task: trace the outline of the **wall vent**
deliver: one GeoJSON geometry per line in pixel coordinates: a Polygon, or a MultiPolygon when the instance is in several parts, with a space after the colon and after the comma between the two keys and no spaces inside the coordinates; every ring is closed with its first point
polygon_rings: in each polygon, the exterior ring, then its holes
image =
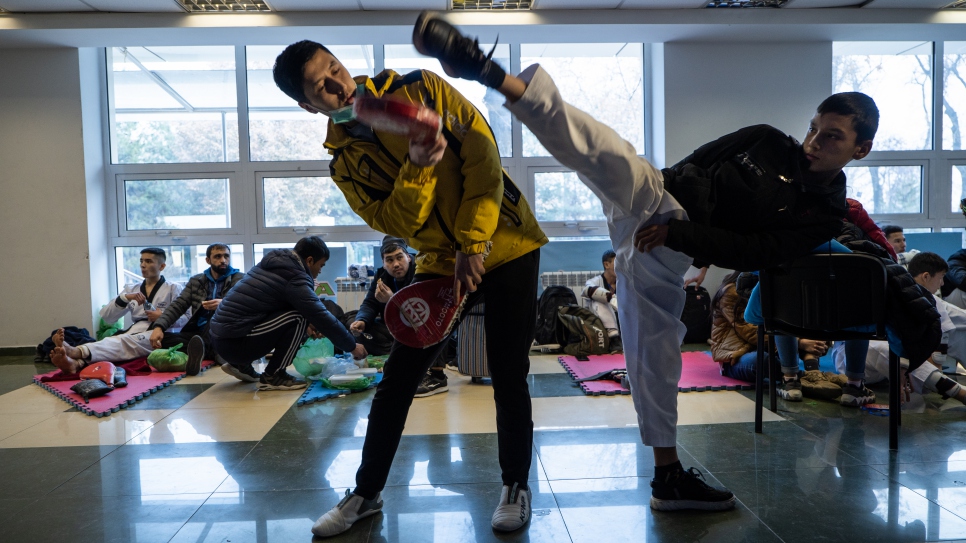
{"type": "Polygon", "coordinates": [[[789,0],[710,0],[706,7],[709,8],[779,8],[786,4],[789,0]]]}
{"type": "Polygon", "coordinates": [[[452,0],[452,10],[529,10],[531,7],[531,0],[452,0]]]}

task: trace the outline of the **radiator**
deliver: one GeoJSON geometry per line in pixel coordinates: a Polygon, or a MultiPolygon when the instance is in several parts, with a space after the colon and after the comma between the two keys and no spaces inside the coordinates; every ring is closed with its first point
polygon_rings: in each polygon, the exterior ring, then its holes
{"type": "Polygon", "coordinates": [[[588,280],[603,273],[603,270],[599,271],[567,271],[545,272],[540,275],[541,286],[545,288],[556,285],[570,287],[574,292],[576,297],[580,299],[580,294],[588,280]]]}
{"type": "Polygon", "coordinates": [[[355,279],[347,277],[340,277],[335,279],[336,285],[336,300],[338,304],[346,312],[359,309],[366,295],[369,287],[369,283],[368,279],[355,279]]]}

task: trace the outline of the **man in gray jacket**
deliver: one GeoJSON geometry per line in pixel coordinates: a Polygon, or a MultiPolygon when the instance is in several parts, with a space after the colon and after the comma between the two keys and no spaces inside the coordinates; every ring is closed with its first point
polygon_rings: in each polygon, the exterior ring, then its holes
{"type": "Polygon", "coordinates": [[[259,380],[259,390],[293,390],[306,387],[306,383],[287,374],[285,370],[291,363],[308,334],[314,337],[325,336],[338,348],[351,353],[355,359],[365,358],[367,354],[363,345],[357,344],[352,335],[325,307],[314,290],[314,280],[330,256],[329,249],[318,236],[308,236],[298,241],[293,250],[281,249],[268,252],[259,264],[253,267],[224,299],[215,312],[211,324],[210,331],[214,348],[231,366],[246,374],[251,370],[251,359],[256,359],[274,350],[274,355],[259,380]]]}

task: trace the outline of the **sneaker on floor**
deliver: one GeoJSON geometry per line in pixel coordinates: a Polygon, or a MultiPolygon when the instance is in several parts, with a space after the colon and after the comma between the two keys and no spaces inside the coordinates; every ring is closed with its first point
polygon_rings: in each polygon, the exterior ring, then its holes
{"type": "Polygon", "coordinates": [[[348,530],[356,521],[380,512],[383,506],[380,492],[373,500],[368,500],[347,490],[345,497],[334,507],[319,518],[312,527],[312,533],[320,537],[329,537],[340,534],[348,530]]]}
{"type": "Polygon", "coordinates": [[[623,351],[623,347],[622,340],[620,336],[614,336],[609,338],[609,349],[611,354],[622,353],[623,351]]]}
{"type": "Polygon", "coordinates": [[[276,374],[270,376],[265,373],[261,374],[258,387],[259,391],[286,390],[296,390],[308,387],[306,381],[293,377],[283,370],[279,370],[276,374]]]}
{"type": "Polygon", "coordinates": [[[431,396],[436,394],[443,393],[448,391],[448,381],[445,374],[440,377],[436,376],[431,373],[427,373],[417,389],[414,397],[419,398],[431,396]]]}
{"type": "Polygon", "coordinates": [[[241,381],[252,383],[259,382],[260,374],[255,371],[253,367],[249,364],[244,367],[238,367],[226,361],[221,366],[223,371],[241,381]]]}
{"type": "Polygon", "coordinates": [[[204,342],[200,336],[195,335],[188,341],[187,351],[188,357],[185,368],[186,375],[191,376],[195,376],[200,373],[201,365],[204,358],[205,352],[204,342]]]}
{"type": "Polygon", "coordinates": [[[790,380],[783,379],[778,383],[777,390],[778,396],[787,401],[798,402],[802,401],[802,385],[800,379],[797,377],[790,380]]]}
{"type": "Polygon", "coordinates": [[[531,508],[532,494],[530,489],[523,490],[519,488],[519,483],[515,483],[512,487],[505,484],[502,488],[500,502],[491,519],[491,525],[494,530],[508,532],[521,528],[529,519],[531,515],[531,508]]]}
{"type": "Polygon", "coordinates": [[[864,385],[857,387],[848,383],[842,387],[842,394],[839,401],[841,405],[853,407],[858,407],[875,402],[875,393],[864,385]]]}
{"type": "Polygon", "coordinates": [[[650,507],[655,510],[668,511],[691,509],[714,511],[731,510],[735,505],[736,499],[732,493],[725,489],[717,489],[707,484],[702,473],[693,467],[686,471],[680,470],[675,474],[669,475],[667,480],[660,482],[655,479],[651,481],[652,497],[650,501],[650,507]]]}
{"type": "Polygon", "coordinates": [[[419,16],[413,30],[413,44],[421,54],[437,58],[444,65],[444,69],[451,75],[479,82],[489,87],[498,88],[503,82],[506,76],[504,69],[491,60],[495,48],[487,55],[481,51],[477,40],[473,40],[464,36],[455,28],[434,12],[424,11],[419,16]]]}

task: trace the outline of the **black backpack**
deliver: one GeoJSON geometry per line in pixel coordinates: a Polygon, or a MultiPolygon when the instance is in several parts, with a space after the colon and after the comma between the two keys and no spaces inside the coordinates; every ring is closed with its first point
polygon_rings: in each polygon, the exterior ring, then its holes
{"type": "Polygon", "coordinates": [[[537,310],[535,339],[538,345],[556,344],[560,343],[557,331],[559,320],[557,316],[559,307],[571,305],[577,305],[577,299],[574,293],[570,288],[563,286],[548,286],[538,299],[537,310]]]}
{"type": "Polygon", "coordinates": [[[685,289],[686,295],[685,305],[680,319],[685,325],[687,330],[684,339],[684,343],[706,343],[711,336],[711,297],[704,287],[690,285],[685,289]]]}

